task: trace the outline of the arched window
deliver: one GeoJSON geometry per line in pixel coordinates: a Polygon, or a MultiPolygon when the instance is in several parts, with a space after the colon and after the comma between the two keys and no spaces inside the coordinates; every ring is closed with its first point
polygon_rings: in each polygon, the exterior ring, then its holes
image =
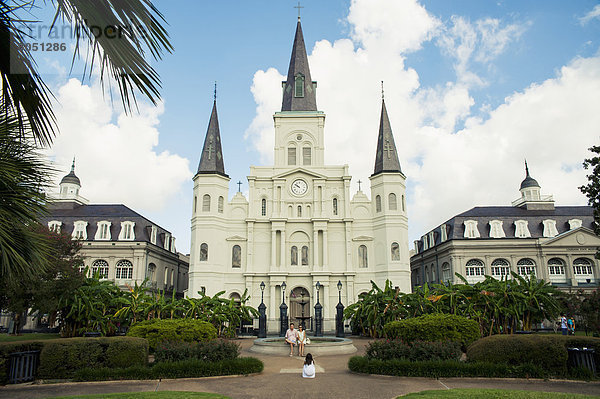
{"type": "Polygon", "coordinates": [[[224,198],[223,196],[219,196],[218,201],[218,213],[223,213],[224,209],[224,198]]]}
{"type": "Polygon", "coordinates": [[[333,208],[333,215],[338,215],[338,202],[337,198],[333,198],[333,204],[332,202],[333,208]]]}
{"type": "Polygon", "coordinates": [[[517,266],[518,274],[522,276],[528,276],[531,274],[536,275],[536,270],[535,263],[532,259],[526,258],[522,258],[524,259],[520,259],[517,263],[517,266]]]}
{"type": "Polygon", "coordinates": [[[150,283],[155,282],[155,278],[156,266],[154,263],[150,263],[148,266],[148,278],[150,283]]]}
{"type": "Polygon", "coordinates": [[[240,268],[241,266],[241,247],[238,245],[234,245],[232,249],[232,268],[240,268]]]}
{"type": "Polygon", "coordinates": [[[429,271],[428,266],[425,266],[424,271],[424,281],[426,284],[429,280],[429,271]]]}
{"type": "Polygon", "coordinates": [[[92,272],[93,276],[97,271],[99,275],[99,279],[104,279],[108,278],[109,268],[108,262],[102,259],[98,259],[93,262],[92,267],[92,272]]]}
{"type": "Polygon", "coordinates": [[[559,258],[552,258],[548,260],[548,267],[549,275],[552,276],[564,276],[565,274],[565,264],[563,260],[559,258]]]}
{"type": "Polygon", "coordinates": [[[288,147],[288,165],[292,166],[295,165],[296,165],[296,147],[292,146],[293,147],[288,147]]]}
{"type": "Polygon", "coordinates": [[[204,212],[209,212],[210,210],[210,204],[211,198],[209,194],[205,194],[203,197],[203,201],[202,210],[204,212]]]}
{"type": "Polygon", "coordinates": [[[401,198],[402,202],[402,211],[405,211],[405,197],[403,194],[401,198]]]}
{"type": "Polygon", "coordinates": [[[302,217],[302,207],[300,204],[297,208],[297,217],[302,217]]]}
{"type": "Polygon", "coordinates": [[[308,246],[303,246],[302,249],[301,258],[301,262],[302,266],[307,266],[309,257],[308,246]]]}
{"type": "Polygon", "coordinates": [[[202,243],[200,247],[200,261],[208,261],[208,244],[206,243],[202,243]]]}
{"type": "Polygon", "coordinates": [[[389,206],[389,210],[397,210],[397,199],[395,194],[394,193],[390,193],[388,197],[389,206]]]}
{"type": "Polygon", "coordinates": [[[573,271],[575,275],[593,275],[592,264],[592,263],[589,259],[583,258],[578,258],[573,261],[573,271]]]}
{"type": "Polygon", "coordinates": [[[197,196],[194,196],[193,210],[195,214],[197,211],[197,196]]]}
{"type": "Polygon", "coordinates": [[[382,196],[378,195],[376,197],[376,212],[381,212],[382,208],[381,197],[382,196]]]}
{"type": "Polygon", "coordinates": [[[436,281],[436,277],[435,268],[433,264],[432,264],[430,268],[431,279],[430,280],[431,282],[435,282],[436,281]]]}
{"type": "Polygon", "coordinates": [[[485,275],[484,264],[481,260],[475,259],[470,259],[466,264],[466,276],[483,276],[485,275]]]}
{"type": "Polygon", "coordinates": [[[297,266],[298,264],[298,249],[296,246],[292,246],[291,249],[291,265],[293,266],[297,266]]]}
{"type": "Polygon", "coordinates": [[[442,265],[442,280],[443,282],[447,282],[451,281],[451,273],[450,266],[448,262],[444,262],[442,265]]]}
{"type": "Polygon", "coordinates": [[[266,216],[267,214],[267,202],[265,198],[264,197],[261,201],[261,214],[262,216],[266,216]]]}
{"type": "Polygon", "coordinates": [[[116,267],[116,271],[115,278],[118,279],[132,279],[133,275],[133,265],[130,261],[126,260],[121,260],[117,262],[116,267]]]}
{"type": "Polygon", "coordinates": [[[393,242],[391,245],[391,257],[392,261],[399,261],[400,259],[399,249],[399,245],[397,242],[393,242]]]}
{"type": "Polygon", "coordinates": [[[367,248],[365,245],[360,245],[358,249],[358,253],[359,267],[364,268],[368,267],[368,263],[367,248]]]}
{"type": "Polygon", "coordinates": [[[505,259],[495,259],[491,264],[491,275],[496,278],[508,278],[510,275],[510,267],[509,262],[505,259]]]}
{"type": "Polygon", "coordinates": [[[295,97],[304,97],[304,84],[305,78],[302,74],[298,73],[295,77],[294,96],[295,97]]]}
{"type": "Polygon", "coordinates": [[[311,165],[312,159],[311,147],[306,146],[302,148],[303,158],[303,165],[307,166],[311,165]]]}

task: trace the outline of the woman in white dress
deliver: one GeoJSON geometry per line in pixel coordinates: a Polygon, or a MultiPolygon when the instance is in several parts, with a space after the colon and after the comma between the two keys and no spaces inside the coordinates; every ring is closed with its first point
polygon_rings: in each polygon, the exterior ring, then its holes
{"type": "Polygon", "coordinates": [[[316,371],[315,369],[315,365],[311,354],[309,352],[306,356],[303,368],[302,377],[305,378],[315,378],[316,371]]]}
{"type": "Polygon", "coordinates": [[[299,348],[299,356],[304,356],[304,348],[307,340],[306,333],[303,328],[301,323],[298,328],[297,339],[298,344],[299,348]]]}

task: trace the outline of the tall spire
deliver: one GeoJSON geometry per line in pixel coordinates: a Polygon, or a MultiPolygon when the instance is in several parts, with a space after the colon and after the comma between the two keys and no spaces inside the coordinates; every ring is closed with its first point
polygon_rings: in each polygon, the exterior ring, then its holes
{"type": "Polygon", "coordinates": [[[81,184],[80,180],[75,174],[75,156],[73,159],[72,166],[70,172],[62,178],[60,184],[66,183],[71,184],[75,184],[81,186],[81,184]]]}
{"type": "Polygon", "coordinates": [[[374,171],[373,176],[383,172],[401,173],[401,169],[396,148],[392,131],[383,97],[383,83],[382,85],[382,105],[379,131],[374,171]]]}
{"type": "Polygon", "coordinates": [[[205,139],[197,173],[200,174],[218,174],[227,177],[229,176],[225,172],[222,152],[219,126],[217,113],[216,100],[216,82],[213,106],[205,139]]]}
{"type": "Polygon", "coordinates": [[[282,111],[317,111],[315,91],[316,82],[312,82],[300,20],[298,20],[286,82],[284,84],[284,89],[282,105],[282,111]]]}
{"type": "Polygon", "coordinates": [[[526,175],[525,179],[521,182],[520,190],[524,190],[523,189],[535,187],[540,188],[539,184],[536,180],[531,177],[528,169],[528,165],[526,159],[525,161],[525,169],[526,175]]]}

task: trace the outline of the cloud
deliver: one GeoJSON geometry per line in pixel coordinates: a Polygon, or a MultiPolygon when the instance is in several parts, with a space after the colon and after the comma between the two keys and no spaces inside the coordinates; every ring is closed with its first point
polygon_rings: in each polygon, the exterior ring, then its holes
{"type": "MultiPolygon", "coordinates": [[[[123,203],[137,210],[161,210],[191,177],[188,160],[167,151],[156,152],[159,136],[158,124],[160,115],[164,112],[164,105],[153,106],[145,103],[140,103],[140,112],[129,115],[115,112],[103,96],[102,90],[97,83],[89,86],[73,78],[59,88],[55,110],[60,132],[48,154],[54,158],[58,168],[68,171],[72,157],[76,157],[76,172],[82,183],[81,194],[94,203],[123,203]]],[[[59,173],[57,183],[64,174],[59,173]]]]}
{"type": "MultiPolygon", "coordinates": [[[[597,141],[600,116],[596,109],[600,101],[600,57],[575,59],[547,81],[527,87],[510,96],[497,108],[475,102],[469,90],[490,83],[470,71],[473,64],[488,67],[522,35],[528,24],[508,24],[499,19],[484,18],[471,22],[460,16],[453,17],[446,27],[415,1],[389,1],[384,2],[368,0],[353,0],[348,17],[351,28],[351,37],[333,42],[322,40],[315,44],[309,57],[312,77],[318,81],[317,106],[327,114],[325,129],[325,160],[327,164],[349,164],[353,191],[357,189],[357,180],[367,181],[373,169],[380,111],[380,81],[385,80],[385,99],[403,171],[407,177],[407,192],[409,219],[409,236],[411,241],[458,213],[478,205],[507,205],[519,196],[518,188],[524,176],[523,158],[527,156],[532,174],[541,183],[543,194],[554,194],[558,205],[586,203],[578,188],[586,178],[580,162],[588,155],[586,149],[597,141]],[[434,87],[422,87],[417,70],[406,66],[405,58],[433,39],[443,54],[455,61],[456,79],[434,87]],[[406,24],[389,22],[403,20],[412,12],[416,15],[406,24]]],[[[272,68],[255,74],[252,89],[257,105],[257,114],[246,134],[267,164],[272,162],[274,129],[271,115],[280,109],[282,74],[272,68]]]]}
{"type": "Polygon", "coordinates": [[[598,4],[584,16],[579,19],[581,25],[583,26],[590,22],[591,20],[596,19],[600,19],[600,4],[598,4]]]}

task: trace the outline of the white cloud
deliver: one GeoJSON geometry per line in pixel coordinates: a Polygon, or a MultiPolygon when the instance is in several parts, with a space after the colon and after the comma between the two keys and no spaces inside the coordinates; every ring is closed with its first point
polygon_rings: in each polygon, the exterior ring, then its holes
{"type": "MultiPolygon", "coordinates": [[[[191,178],[188,160],[167,151],[158,153],[155,148],[158,144],[159,134],[157,126],[165,107],[162,103],[155,107],[141,102],[139,113],[130,114],[116,113],[103,96],[102,90],[98,84],[85,85],[76,79],[71,79],[59,89],[55,111],[60,132],[48,154],[54,157],[57,165],[67,172],[73,156],[77,157],[76,172],[82,183],[81,194],[94,203],[123,203],[137,210],[160,210],[178,193],[183,183],[191,178]]],[[[56,177],[60,179],[64,175],[60,174],[56,177]]]]}
{"type": "MultiPolygon", "coordinates": [[[[384,13],[381,9],[383,2],[368,0],[353,0],[348,18],[352,26],[352,38],[338,40],[333,43],[323,40],[316,43],[309,58],[312,77],[318,81],[317,104],[327,115],[325,128],[326,164],[349,164],[355,191],[357,179],[367,182],[373,167],[380,108],[379,80],[385,80],[385,98],[403,170],[407,176],[408,190],[409,234],[411,241],[456,214],[478,205],[507,205],[519,195],[518,188],[524,176],[523,158],[527,156],[532,174],[541,184],[543,193],[554,194],[558,205],[586,203],[584,197],[577,189],[585,180],[581,162],[588,155],[586,149],[597,141],[600,116],[596,109],[600,101],[600,57],[576,60],[561,69],[557,76],[513,94],[495,109],[474,102],[468,90],[485,82],[469,70],[472,63],[489,65],[520,36],[527,25],[506,24],[498,20],[483,18],[472,23],[461,17],[452,18],[450,27],[442,29],[436,19],[415,1],[387,1],[384,13]],[[417,71],[405,65],[405,53],[416,50],[433,37],[444,51],[456,61],[457,80],[437,87],[421,87],[417,71]],[[416,10],[416,16],[407,27],[389,21],[402,20],[416,10]],[[471,115],[474,105],[478,114],[487,114],[485,120],[471,115]],[[464,129],[456,132],[458,121],[464,121],[464,129]],[[372,3],[375,11],[367,12],[372,3]]],[[[274,69],[256,72],[252,88],[257,104],[257,116],[246,134],[266,161],[271,162],[273,150],[272,114],[280,108],[282,75],[274,69]]]]}
{"type": "Polygon", "coordinates": [[[584,16],[579,19],[581,25],[583,26],[590,22],[591,20],[596,19],[600,19],[600,4],[598,4],[584,16]]]}

